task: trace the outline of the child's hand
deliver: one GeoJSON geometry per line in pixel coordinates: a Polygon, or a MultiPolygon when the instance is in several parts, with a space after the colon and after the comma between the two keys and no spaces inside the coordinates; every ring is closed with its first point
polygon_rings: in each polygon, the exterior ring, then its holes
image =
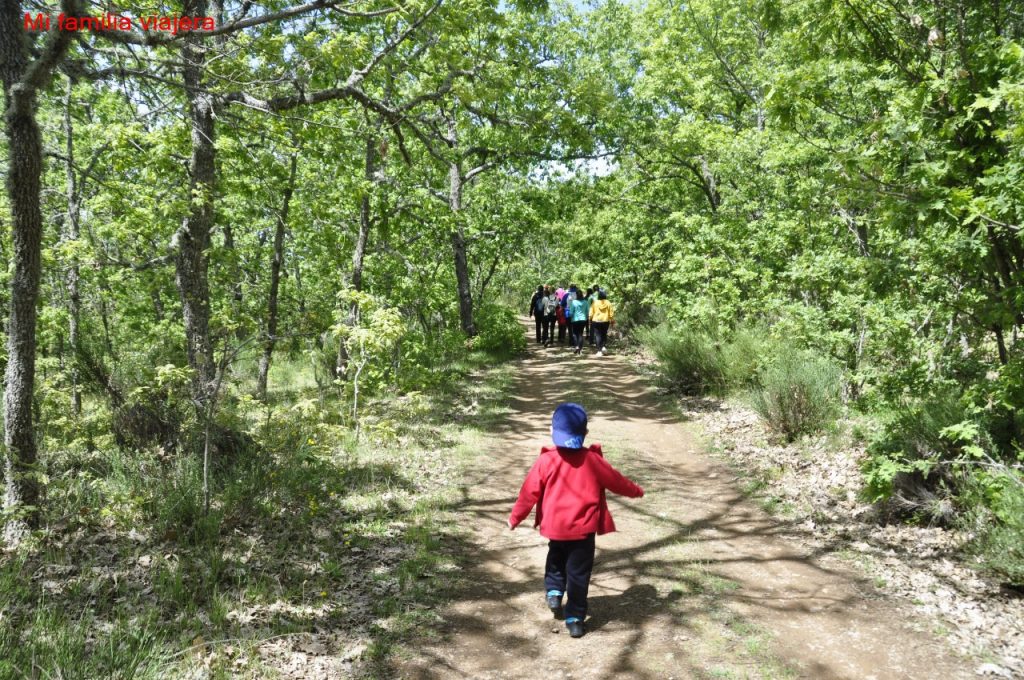
{"type": "Polygon", "coordinates": [[[515,530],[515,526],[512,522],[511,518],[509,518],[508,520],[507,518],[507,523],[509,530],[515,530]]]}

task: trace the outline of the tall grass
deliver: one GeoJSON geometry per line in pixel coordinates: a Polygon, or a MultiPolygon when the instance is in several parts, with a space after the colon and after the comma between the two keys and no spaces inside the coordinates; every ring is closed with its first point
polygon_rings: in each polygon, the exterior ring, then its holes
{"type": "Polygon", "coordinates": [[[641,330],[638,336],[658,361],[661,376],[668,385],[684,394],[697,395],[711,394],[721,396],[736,392],[747,392],[754,408],[770,427],[790,440],[828,427],[840,413],[842,373],[835,363],[810,351],[787,344],[762,326],[740,327],[725,337],[719,337],[699,325],[675,330],[664,324],[658,327],[641,330]]]}
{"type": "Polygon", "coordinates": [[[666,323],[653,328],[639,329],[640,342],[650,350],[658,361],[661,376],[667,384],[685,394],[695,395],[704,394],[723,394],[726,387],[726,363],[720,345],[707,330],[696,327],[689,327],[673,331],[666,323]]]}
{"type": "Polygon", "coordinates": [[[841,402],[841,373],[834,363],[806,350],[781,353],[774,362],[758,374],[760,385],[751,391],[751,402],[754,408],[770,427],[781,434],[790,442],[801,436],[817,432],[831,425],[839,414],[841,402]]]}

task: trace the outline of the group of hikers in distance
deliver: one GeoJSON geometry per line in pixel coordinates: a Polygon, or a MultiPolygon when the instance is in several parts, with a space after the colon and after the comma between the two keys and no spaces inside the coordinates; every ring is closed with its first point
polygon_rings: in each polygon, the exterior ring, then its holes
{"type": "Polygon", "coordinates": [[[539,285],[531,298],[529,315],[535,319],[536,342],[547,348],[556,342],[554,327],[558,328],[557,342],[564,345],[568,331],[571,346],[575,355],[582,355],[585,336],[590,345],[595,346],[599,355],[605,356],[608,330],[614,323],[614,311],[605,290],[596,285],[583,291],[573,283],[566,288],[554,288],[549,285],[539,285]]]}
{"type": "MultiPolygon", "coordinates": [[[[563,618],[571,638],[585,635],[589,586],[594,565],[597,535],[616,531],[606,499],[606,491],[636,499],[644,495],[644,489],[623,475],[604,459],[601,444],[585,445],[588,430],[588,414],[581,404],[570,402],[556,406],[551,421],[551,445],[543,447],[528,473],[507,521],[508,528],[514,531],[536,508],[534,525],[549,542],[544,572],[545,603],[556,618],[563,618]]],[[[531,298],[529,315],[535,319],[537,342],[547,347],[555,342],[554,327],[559,327],[558,343],[564,342],[567,328],[575,356],[583,353],[584,334],[604,357],[608,331],[614,320],[614,311],[606,292],[596,285],[584,291],[571,284],[565,289],[539,285],[531,298]]]]}

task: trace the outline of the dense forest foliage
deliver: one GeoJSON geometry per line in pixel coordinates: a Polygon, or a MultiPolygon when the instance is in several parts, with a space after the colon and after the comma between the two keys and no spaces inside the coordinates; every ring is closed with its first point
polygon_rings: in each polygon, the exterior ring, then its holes
{"type": "MultiPolygon", "coordinates": [[[[782,436],[792,439],[847,418],[867,444],[864,491],[893,519],[969,525],[987,565],[1015,583],[1024,579],[1024,413],[1024,107],[1024,5],[1009,0],[711,0],[578,4],[444,0],[364,3],[204,0],[123,6],[85,0],[7,2],[0,13],[0,69],[5,89],[5,192],[0,234],[4,386],[5,542],[35,551],[71,523],[93,528],[158,522],[170,540],[207,536],[209,515],[255,491],[229,491],[240,461],[331,455],[358,446],[376,420],[363,418],[371,400],[452,388],[468,355],[491,364],[525,346],[518,318],[536,284],[598,283],[609,290],[623,326],[659,357],[667,381],[684,392],[746,395],[782,436]],[[24,16],[181,15],[214,17],[214,31],[29,31],[24,16]],[[188,494],[187,510],[160,505],[166,494],[188,494]],[[293,372],[309,376],[305,391],[292,389],[293,372]]],[[[11,650],[21,632],[0,637],[11,650]]]]}
{"type": "Polygon", "coordinates": [[[1021,185],[1022,7],[1016,3],[843,2],[652,2],[639,9],[609,5],[589,17],[600,39],[592,42],[616,85],[615,116],[623,122],[614,140],[614,172],[556,188],[564,213],[551,223],[583,279],[612,282],[633,323],[661,327],[644,335],[676,386],[691,392],[748,391],[756,408],[789,439],[831,423],[843,405],[851,416],[870,415],[857,429],[871,442],[864,466],[866,494],[883,504],[886,517],[945,523],[969,517],[992,564],[1019,581],[1021,572],[1021,457],[1024,374],[1020,345],[1021,185]]]}

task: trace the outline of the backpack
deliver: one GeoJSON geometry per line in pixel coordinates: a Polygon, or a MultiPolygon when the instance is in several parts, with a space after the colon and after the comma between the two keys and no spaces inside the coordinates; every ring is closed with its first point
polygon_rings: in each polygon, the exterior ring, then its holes
{"type": "Polygon", "coordinates": [[[557,300],[552,296],[547,296],[543,298],[543,315],[548,316],[555,314],[555,311],[558,305],[557,300]]]}
{"type": "Polygon", "coordinates": [[[546,302],[546,296],[538,296],[534,305],[535,312],[538,314],[543,314],[545,310],[546,302]]]}

